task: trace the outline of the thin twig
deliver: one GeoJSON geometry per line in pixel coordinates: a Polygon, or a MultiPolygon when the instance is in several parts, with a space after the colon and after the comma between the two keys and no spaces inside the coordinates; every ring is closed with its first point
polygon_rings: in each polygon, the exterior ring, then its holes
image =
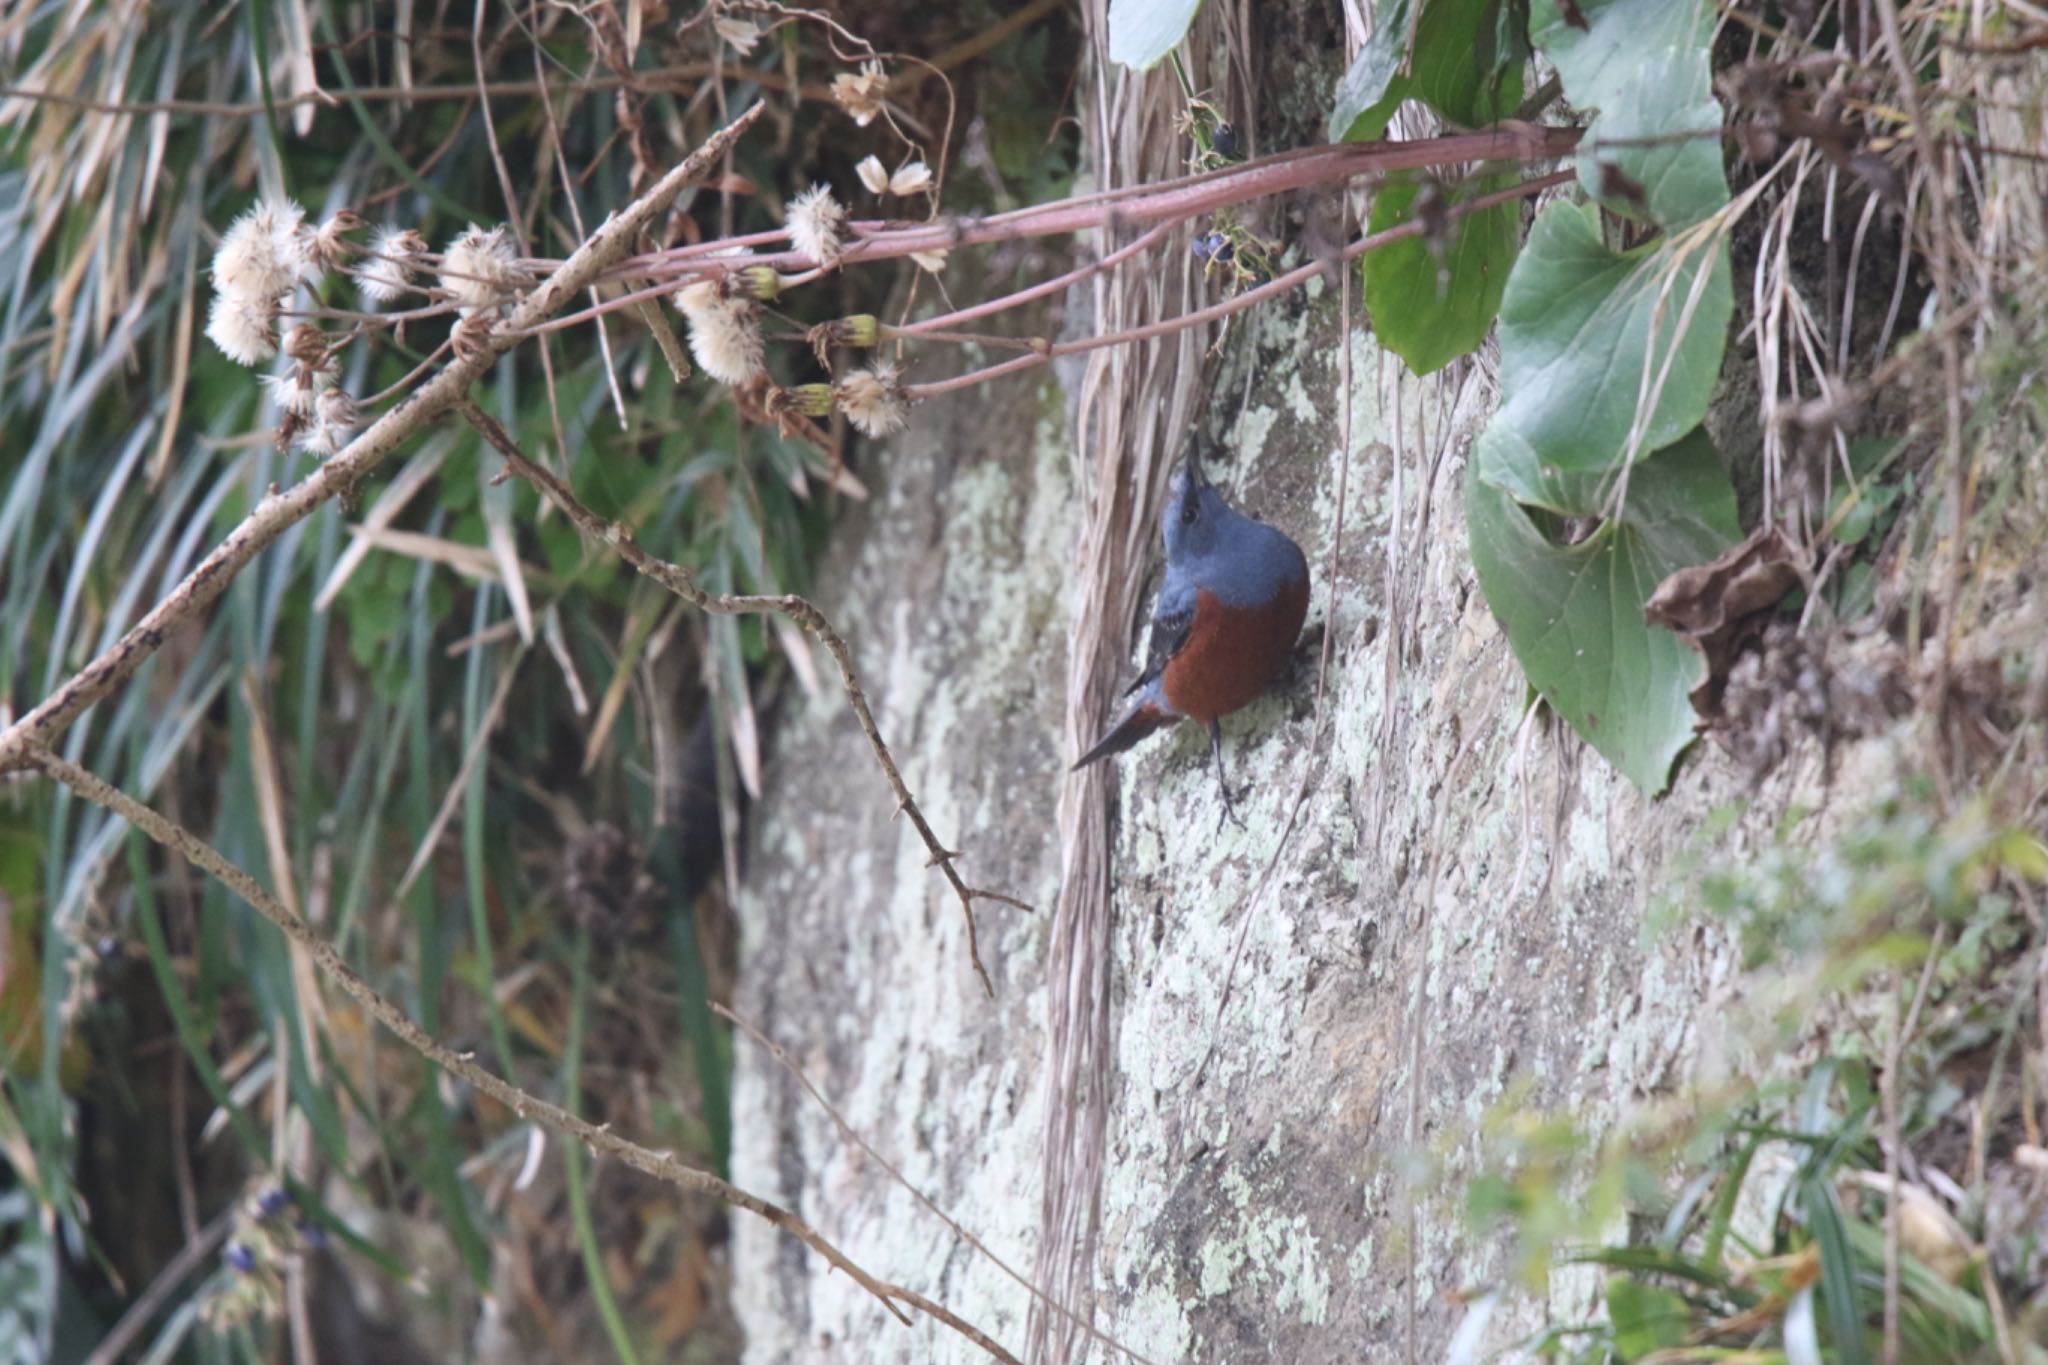
{"type": "MultiPolygon", "coordinates": [[[[1165,181],[1070,197],[988,217],[911,223],[864,220],[847,225],[854,234],[841,263],[907,255],[912,252],[1076,233],[1116,225],[1134,227],[1181,220],[1287,192],[1369,176],[1478,162],[1550,161],[1570,154],[1582,134],[1575,128],[1531,127],[1388,143],[1325,144],[1165,181]]],[[[745,236],[683,246],[621,262],[611,275],[654,277],[713,267],[723,271],[743,266],[808,267],[818,263],[796,251],[727,258],[716,255],[735,246],[757,246],[790,239],[787,230],[767,230],[745,236]]]]}
{"type": "MultiPolygon", "coordinates": [[[[1578,133],[1573,129],[1545,129],[1546,139],[1506,134],[1466,135],[1391,144],[1336,144],[1151,186],[1139,196],[1101,193],[1048,203],[1034,210],[979,220],[943,220],[907,225],[865,221],[848,224],[854,237],[841,256],[840,267],[904,258],[920,252],[1142,225],[1165,227],[1288,191],[1389,172],[1496,159],[1553,159],[1569,151],[1578,133]]],[[[622,261],[609,277],[654,281],[577,312],[549,318],[530,329],[533,334],[551,333],[673,294],[692,283],[743,269],[812,269],[817,263],[796,249],[742,256],[709,254],[787,240],[788,231],[765,231],[622,261]]],[[[1233,299],[1226,307],[1192,316],[1208,321],[1285,291],[1324,268],[1319,262],[1233,299]]],[[[1476,212],[1574,179],[1573,172],[1561,172],[1471,200],[1453,212],[1476,212]]],[[[962,311],[971,316],[987,316],[1049,291],[1047,284],[962,311]]],[[[1369,240],[1377,244],[1423,231],[1418,223],[1369,240]]],[[[780,281],[784,288],[799,282],[804,276],[780,281]]],[[[1170,330],[1180,319],[1158,324],[1170,330]]]]}
{"type": "Polygon", "coordinates": [[[751,1213],[804,1242],[878,1301],[905,1326],[912,1321],[897,1304],[916,1306],[1007,1362],[1016,1359],[955,1315],[917,1294],[869,1274],[796,1214],[664,1153],[645,1148],[517,1087],[476,1062],[472,1053],[459,1053],[435,1040],[356,972],[333,945],[253,878],[192,832],[46,747],[30,744],[26,762],[83,798],[121,817],[155,841],[217,879],[277,927],[370,1016],[412,1050],[522,1118],[686,1192],[707,1195],[751,1213]]]}
{"type": "MultiPolygon", "coordinates": [[[[1220,320],[1301,286],[1325,271],[1324,262],[1314,261],[1206,309],[1132,329],[1050,345],[1034,353],[951,378],[904,388],[905,397],[915,400],[926,399],[1044,364],[1057,357],[1146,340],[1220,320]]],[[[1478,197],[1451,210],[1454,217],[1530,196],[1576,178],[1576,172],[1566,171],[1529,179],[1509,189],[1478,197]]],[[[1426,227],[1419,218],[1358,240],[1341,253],[1346,262],[1405,238],[1421,235],[1426,227]]]]}
{"type": "Polygon", "coordinates": [[[114,1365],[185,1280],[211,1257],[235,1226],[238,1210],[236,1201],[231,1200],[206,1226],[188,1239],[175,1256],[164,1266],[142,1295],[135,1299],[93,1352],[85,1358],[84,1365],[114,1365]]]}
{"type": "Polygon", "coordinates": [[[169,639],[175,629],[195,617],[216,598],[255,555],[329,499],[346,492],[413,435],[465,397],[470,386],[490,372],[499,357],[516,346],[522,334],[590,285],[606,267],[623,258],[641,230],[750,126],[765,106],[757,104],[714,134],[631,205],[599,227],[596,233],[515,307],[509,317],[483,335],[475,349],[460,356],[411,395],[387,411],[302,482],[281,493],[273,488],[211,553],[116,642],[0,734],[0,775],[24,767],[32,750],[44,747],[88,708],[126,680],[169,639]]]}
{"type": "Polygon", "coordinates": [[[1144,1365],[1154,1365],[1148,1358],[1112,1338],[1051,1297],[982,1242],[907,1179],[897,1167],[878,1152],[833,1106],[781,1045],[768,1038],[761,1029],[723,1003],[713,1002],[711,1009],[760,1044],[830,1118],[843,1139],[858,1148],[971,1248],[978,1252],[1024,1290],[1097,1341],[1144,1365]]]}
{"type": "MultiPolygon", "coordinates": [[[[95,113],[128,116],[258,117],[267,113],[263,102],[220,102],[196,100],[112,101],[19,86],[0,86],[0,100],[14,99],[95,113]]],[[[360,86],[351,91],[351,97],[364,102],[452,102],[472,100],[483,94],[496,98],[530,98],[545,93],[550,84],[534,80],[493,82],[485,85],[360,86]]],[[[607,92],[623,89],[638,94],[689,93],[713,73],[711,63],[689,63],[654,72],[580,78],[551,84],[564,91],[607,92]]],[[[276,99],[274,107],[280,113],[305,105],[332,107],[337,98],[322,89],[276,99]]],[[[771,70],[748,70],[745,78],[764,89],[786,93],[794,87],[784,75],[771,70]]],[[[797,88],[802,98],[820,103],[834,103],[829,86],[807,85],[797,88]]]]}
{"type": "Polygon", "coordinates": [[[651,555],[638,545],[629,526],[601,518],[581,502],[566,482],[527,458],[503,426],[472,402],[462,404],[462,414],[504,458],[510,471],[534,485],[536,491],[563,511],[586,536],[615,550],[633,569],[709,615],[782,615],[823,643],[837,663],[846,697],[902,810],[908,816],[930,855],[930,863],[940,868],[961,903],[972,967],[990,998],[994,995],[993,983],[980,959],[973,904],[978,897],[1021,906],[1016,899],[969,888],[953,865],[956,854],[940,843],[913,797],[881,735],[851,659],[850,648],[822,611],[804,597],[791,594],[775,596],[721,595],[700,587],[689,570],[651,555]]]}

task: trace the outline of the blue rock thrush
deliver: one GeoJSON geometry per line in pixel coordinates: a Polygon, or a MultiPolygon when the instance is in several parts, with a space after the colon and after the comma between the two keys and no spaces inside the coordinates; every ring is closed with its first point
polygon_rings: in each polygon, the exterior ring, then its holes
{"type": "Polygon", "coordinates": [[[1229,508],[1218,490],[1204,478],[1192,452],[1175,475],[1163,526],[1167,567],[1154,611],[1148,664],[1126,695],[1133,698],[1121,719],[1074,765],[1075,769],[1128,749],[1150,733],[1185,719],[1207,725],[1227,816],[1236,817],[1223,766],[1220,718],[1252,702],[1284,668],[1301,630],[1309,600],[1308,568],[1301,549],[1286,534],[1229,508]]]}

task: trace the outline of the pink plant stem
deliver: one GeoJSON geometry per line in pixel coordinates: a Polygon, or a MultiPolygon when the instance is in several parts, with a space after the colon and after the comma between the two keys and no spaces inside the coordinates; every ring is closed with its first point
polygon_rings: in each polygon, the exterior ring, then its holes
{"type": "Polygon", "coordinates": [[[1009,309],[1064,289],[1103,270],[1111,268],[1150,247],[1171,231],[1175,224],[1169,222],[1156,225],[1131,243],[1089,264],[1081,266],[1062,275],[1018,291],[1012,294],[948,314],[891,329],[890,335],[897,337],[918,335],[943,330],[1009,309]]]}
{"type": "MultiPolygon", "coordinates": [[[[1395,143],[1336,144],[1169,183],[1167,188],[1146,187],[1141,197],[1111,205],[1102,194],[975,222],[955,221],[886,230],[857,240],[844,253],[842,264],[890,259],[920,251],[1089,230],[1112,224],[1172,223],[1273,194],[1365,174],[1486,160],[1543,158],[1564,155],[1579,138],[1578,130],[1525,126],[1519,129],[1395,143]]],[[[815,268],[815,262],[802,253],[784,252],[728,260],[714,256],[680,261],[673,252],[649,264],[644,273],[663,276],[673,271],[695,279],[744,267],[815,268]]],[[[532,334],[561,330],[675,291],[676,280],[627,293],[602,305],[549,320],[532,334]]],[[[1007,297],[981,306],[980,316],[1009,307],[1022,299],[1007,297]]],[[[775,239],[786,234],[768,233],[732,241],[775,239]]]]}
{"type": "MultiPolygon", "coordinates": [[[[881,259],[925,250],[1082,231],[1111,222],[1142,224],[1187,218],[1275,194],[1364,175],[1482,161],[1544,159],[1567,155],[1580,138],[1579,129],[1519,125],[1486,132],[1407,141],[1324,145],[1169,181],[1082,196],[979,220],[945,220],[906,227],[881,226],[862,235],[845,253],[847,261],[881,259]]],[[[635,264],[647,275],[666,274],[666,267],[711,264],[705,253],[733,245],[787,240],[787,233],[769,232],[638,258],[635,264]]],[[[787,251],[744,259],[745,265],[810,266],[816,263],[799,253],[787,251]]]]}
{"type": "MultiPolygon", "coordinates": [[[[904,397],[916,401],[934,397],[1047,363],[1054,358],[1111,346],[1147,340],[1222,319],[1306,283],[1325,267],[1317,260],[1206,309],[1136,329],[1049,346],[1041,351],[934,383],[905,386],[904,397]]],[[[1576,179],[1575,171],[1564,171],[1525,181],[1515,187],[1476,198],[1453,210],[1454,217],[1529,196],[1576,179]]],[[[1342,259],[1348,262],[1370,251],[1424,232],[1424,224],[1413,221],[1361,239],[1343,251],[1342,259]]]]}

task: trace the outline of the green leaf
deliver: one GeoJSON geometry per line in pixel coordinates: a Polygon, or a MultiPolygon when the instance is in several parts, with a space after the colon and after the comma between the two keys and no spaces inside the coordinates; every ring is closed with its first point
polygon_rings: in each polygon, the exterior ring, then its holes
{"type": "Polygon", "coordinates": [[[1842,1210],[1826,1171],[1815,1171],[1802,1178],[1799,1188],[1801,1212],[1819,1250],[1821,1273],[1819,1288],[1835,1356],[1843,1365],[1860,1365],[1869,1358],[1863,1331],[1863,1315],[1857,1296],[1855,1260],[1842,1210]]]}
{"type": "Polygon", "coordinates": [[[1641,609],[1653,590],[1672,570],[1709,561],[1739,537],[1733,490],[1710,441],[1699,431],[1634,469],[1621,511],[1578,544],[1560,545],[1551,533],[1556,519],[1526,509],[1484,476],[1484,446],[1503,426],[1498,416],[1469,466],[1466,491],[1470,549],[1484,593],[1529,681],[1581,736],[1648,794],[1664,789],[1673,760],[1692,738],[1695,716],[1687,694],[1701,677],[1701,657],[1673,634],[1647,625],[1641,609]]]}
{"type": "Polygon", "coordinates": [[[1716,211],[1729,200],[1719,136],[1723,115],[1712,94],[1709,59],[1716,18],[1714,7],[1696,0],[1532,0],[1529,35],[1554,65],[1575,108],[1599,110],[1577,152],[1581,184],[1611,210],[1671,227],[1690,226],[1716,211]],[[1633,192],[1607,184],[1610,167],[1633,192]],[[1566,13],[1578,18],[1585,27],[1566,21],[1566,13]]]}
{"type": "Polygon", "coordinates": [[[1512,114],[1521,101],[1528,46],[1517,21],[1501,0],[1430,0],[1417,27],[1411,70],[1415,94],[1451,122],[1469,127],[1487,125],[1512,114]]]}
{"type": "Polygon", "coordinates": [[[1202,0],[1111,0],[1108,17],[1110,57],[1113,61],[1139,71],[1146,71],[1156,65],[1181,42],[1201,6],[1202,0]]]}
{"type": "Polygon", "coordinates": [[[1606,1293],[1608,1315],[1614,1330],[1614,1346],[1624,1360],[1632,1361],[1658,1350],[1684,1345],[1692,1316],[1686,1300],[1677,1293],[1625,1276],[1610,1277],[1606,1293]]]}
{"type": "Polygon", "coordinates": [[[1523,95],[1523,69],[1529,52],[1519,24],[1502,0],[1429,0],[1416,21],[1410,0],[1381,0],[1371,38],[1340,81],[1329,126],[1331,141],[1368,141],[1380,136],[1404,99],[1419,98],[1455,124],[1478,127],[1511,114],[1523,95]]]}
{"type": "MultiPolygon", "coordinates": [[[[1456,218],[1440,259],[1424,237],[1407,238],[1363,256],[1365,299],[1376,335],[1420,377],[1475,349],[1485,339],[1498,312],[1518,246],[1520,205],[1510,202],[1456,218]]],[[[1374,196],[1367,230],[1376,233],[1408,221],[1421,182],[1409,180],[1388,184],[1374,196]]],[[[1473,195],[1488,193],[1508,182],[1492,176],[1470,184],[1473,195]]]]}
{"type": "Polygon", "coordinates": [[[1400,103],[1413,92],[1413,82],[1402,70],[1406,59],[1409,24],[1409,0],[1382,0],[1375,15],[1375,28],[1366,45],[1339,82],[1328,131],[1329,141],[1369,141],[1380,137],[1400,103]]]}
{"type": "Polygon", "coordinates": [[[1596,208],[1555,202],[1540,215],[1508,283],[1500,309],[1501,383],[1506,397],[1482,445],[1483,479],[1525,503],[1572,515],[1598,514],[1628,450],[1639,403],[1654,386],[1656,395],[1638,445],[1637,459],[1675,441],[1702,421],[1721,366],[1733,301],[1726,251],[1718,244],[1696,245],[1682,257],[1668,242],[1617,254],[1601,240],[1596,208]],[[1682,334],[1677,326],[1696,287],[1701,297],[1682,334]]]}

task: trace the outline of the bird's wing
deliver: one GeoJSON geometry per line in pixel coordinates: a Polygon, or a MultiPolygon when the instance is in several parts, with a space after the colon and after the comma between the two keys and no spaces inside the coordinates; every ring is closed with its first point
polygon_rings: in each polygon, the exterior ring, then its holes
{"type": "Polygon", "coordinates": [[[1147,662],[1139,676],[1126,691],[1126,696],[1155,679],[1186,643],[1196,615],[1196,594],[1191,586],[1176,583],[1170,572],[1153,612],[1147,662]]]}

